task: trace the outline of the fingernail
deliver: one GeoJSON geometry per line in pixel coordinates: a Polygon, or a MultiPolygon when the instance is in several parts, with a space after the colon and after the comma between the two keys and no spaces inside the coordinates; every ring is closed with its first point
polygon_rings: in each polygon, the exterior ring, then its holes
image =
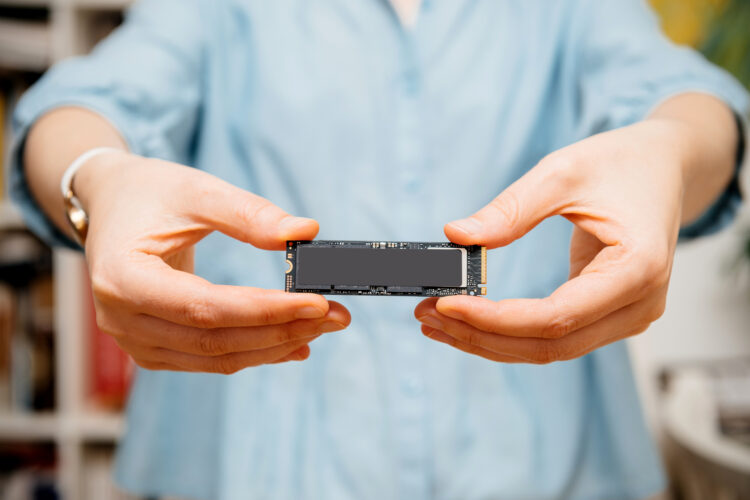
{"type": "Polygon", "coordinates": [[[318,331],[322,333],[327,333],[341,330],[345,328],[345,325],[332,321],[328,321],[319,326],[318,331]]]}
{"type": "Polygon", "coordinates": [[[296,310],[295,317],[299,319],[312,319],[319,318],[325,315],[326,311],[316,307],[312,306],[306,306],[296,310]]]}
{"type": "Polygon", "coordinates": [[[478,234],[482,232],[483,228],[482,224],[474,218],[466,218],[457,221],[451,222],[450,225],[459,230],[469,235],[473,235],[478,234]]]}
{"type": "Polygon", "coordinates": [[[434,333],[436,330],[433,329],[428,327],[429,328],[425,331],[424,329],[422,333],[423,333],[426,337],[431,338],[433,337],[434,333]]]}
{"type": "Polygon", "coordinates": [[[443,329],[443,324],[441,320],[436,317],[432,315],[426,315],[419,318],[418,319],[420,322],[429,326],[436,329],[441,330],[443,329]]]}

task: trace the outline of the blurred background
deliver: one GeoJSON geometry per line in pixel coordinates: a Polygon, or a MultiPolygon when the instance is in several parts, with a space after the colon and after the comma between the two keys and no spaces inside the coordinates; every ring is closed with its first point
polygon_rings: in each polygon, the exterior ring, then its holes
{"type": "MultiPolygon", "coordinates": [[[[124,427],[122,412],[133,371],[129,360],[108,337],[97,330],[82,257],[72,252],[47,248],[25,229],[22,220],[7,199],[7,166],[12,134],[10,125],[12,110],[20,95],[55,61],[89,51],[94,44],[118,25],[129,0],[0,0],[0,154],[4,167],[0,176],[0,499],[96,499],[129,498],[116,490],[110,478],[111,456],[124,427]]],[[[734,226],[720,234],[682,245],[678,250],[666,314],[649,331],[629,341],[647,420],[665,455],[673,499],[750,499],[750,209],[746,204],[734,226]]],[[[750,89],[750,0],[650,0],[660,16],[665,32],[677,43],[695,46],[714,62],[728,69],[750,89]]],[[[750,168],[744,168],[743,192],[750,193],[750,168]]]]}

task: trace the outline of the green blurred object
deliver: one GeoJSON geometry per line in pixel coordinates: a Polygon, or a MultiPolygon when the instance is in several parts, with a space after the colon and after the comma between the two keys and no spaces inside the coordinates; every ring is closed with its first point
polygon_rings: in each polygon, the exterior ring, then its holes
{"type": "MultiPolygon", "coordinates": [[[[730,0],[710,23],[705,37],[699,48],[708,59],[716,64],[725,68],[741,81],[750,90],[750,0],[730,0]]],[[[744,244],[741,253],[740,261],[750,262],[750,229],[745,232],[744,244]]]]}
{"type": "Polygon", "coordinates": [[[708,31],[705,38],[698,48],[710,60],[716,64],[725,68],[739,79],[746,87],[750,90],[750,0],[731,0],[727,4],[709,24],[708,31]]]}

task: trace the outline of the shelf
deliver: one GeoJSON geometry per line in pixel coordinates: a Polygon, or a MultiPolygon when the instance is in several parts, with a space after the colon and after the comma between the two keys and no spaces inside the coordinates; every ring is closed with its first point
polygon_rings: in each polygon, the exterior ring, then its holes
{"type": "Polygon", "coordinates": [[[133,3],[133,0],[0,0],[0,7],[7,7],[32,8],[49,8],[61,6],[71,6],[79,8],[109,10],[119,10],[133,3]]]}
{"type": "Polygon", "coordinates": [[[70,2],[74,7],[79,8],[95,10],[106,10],[119,11],[124,9],[134,2],[131,0],[70,0],[70,2]]]}
{"type": "Polygon", "coordinates": [[[0,413],[0,441],[51,441],[56,440],[58,434],[59,422],[57,415],[51,413],[35,414],[13,413],[0,413]]]}
{"type": "Polygon", "coordinates": [[[0,441],[55,441],[71,438],[89,442],[116,442],[122,435],[125,426],[123,416],[119,414],[95,411],[77,415],[68,415],[62,416],[55,413],[0,413],[0,441]]]}
{"type": "Polygon", "coordinates": [[[109,441],[114,442],[120,439],[124,431],[125,424],[124,417],[120,414],[99,411],[86,413],[76,420],[77,434],[81,439],[88,441],[109,441]]]}
{"type": "MultiPolygon", "coordinates": [[[[53,251],[55,363],[55,411],[46,413],[0,411],[0,443],[53,445],[57,455],[56,482],[62,498],[86,500],[111,500],[124,497],[112,488],[101,489],[99,478],[110,476],[112,450],[122,436],[126,426],[122,413],[93,406],[88,397],[88,307],[85,282],[85,264],[79,252],[58,248],[53,251]],[[95,469],[95,460],[99,460],[99,474],[95,469]]],[[[0,0],[5,16],[0,16],[0,76],[8,78],[14,88],[16,79],[30,80],[30,74],[42,72],[57,61],[88,52],[95,43],[120,20],[119,12],[131,4],[132,0],[0,0]]],[[[0,200],[0,229],[24,226],[22,218],[6,197],[0,200]]],[[[13,99],[8,99],[8,113],[12,105],[13,99]]],[[[11,129],[6,122],[6,131],[9,135],[11,129]]]]}
{"type": "Polygon", "coordinates": [[[12,205],[8,199],[0,200],[0,230],[15,228],[24,228],[25,224],[19,211],[12,205]]]}
{"type": "Polygon", "coordinates": [[[28,21],[0,18],[0,67],[25,71],[44,71],[51,62],[51,31],[49,25],[42,21],[28,21]]]}
{"type": "Polygon", "coordinates": [[[49,8],[54,0],[0,0],[0,7],[34,8],[49,8]]]}

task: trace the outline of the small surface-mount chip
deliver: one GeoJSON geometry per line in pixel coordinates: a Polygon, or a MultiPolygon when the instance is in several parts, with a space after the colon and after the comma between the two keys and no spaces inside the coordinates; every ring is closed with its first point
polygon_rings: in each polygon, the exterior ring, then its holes
{"type": "Polygon", "coordinates": [[[287,266],[285,288],[287,292],[309,292],[336,295],[375,295],[440,296],[461,294],[468,295],[486,295],[486,248],[479,246],[463,246],[448,242],[329,241],[316,240],[312,241],[288,241],[286,249],[287,266]]]}

